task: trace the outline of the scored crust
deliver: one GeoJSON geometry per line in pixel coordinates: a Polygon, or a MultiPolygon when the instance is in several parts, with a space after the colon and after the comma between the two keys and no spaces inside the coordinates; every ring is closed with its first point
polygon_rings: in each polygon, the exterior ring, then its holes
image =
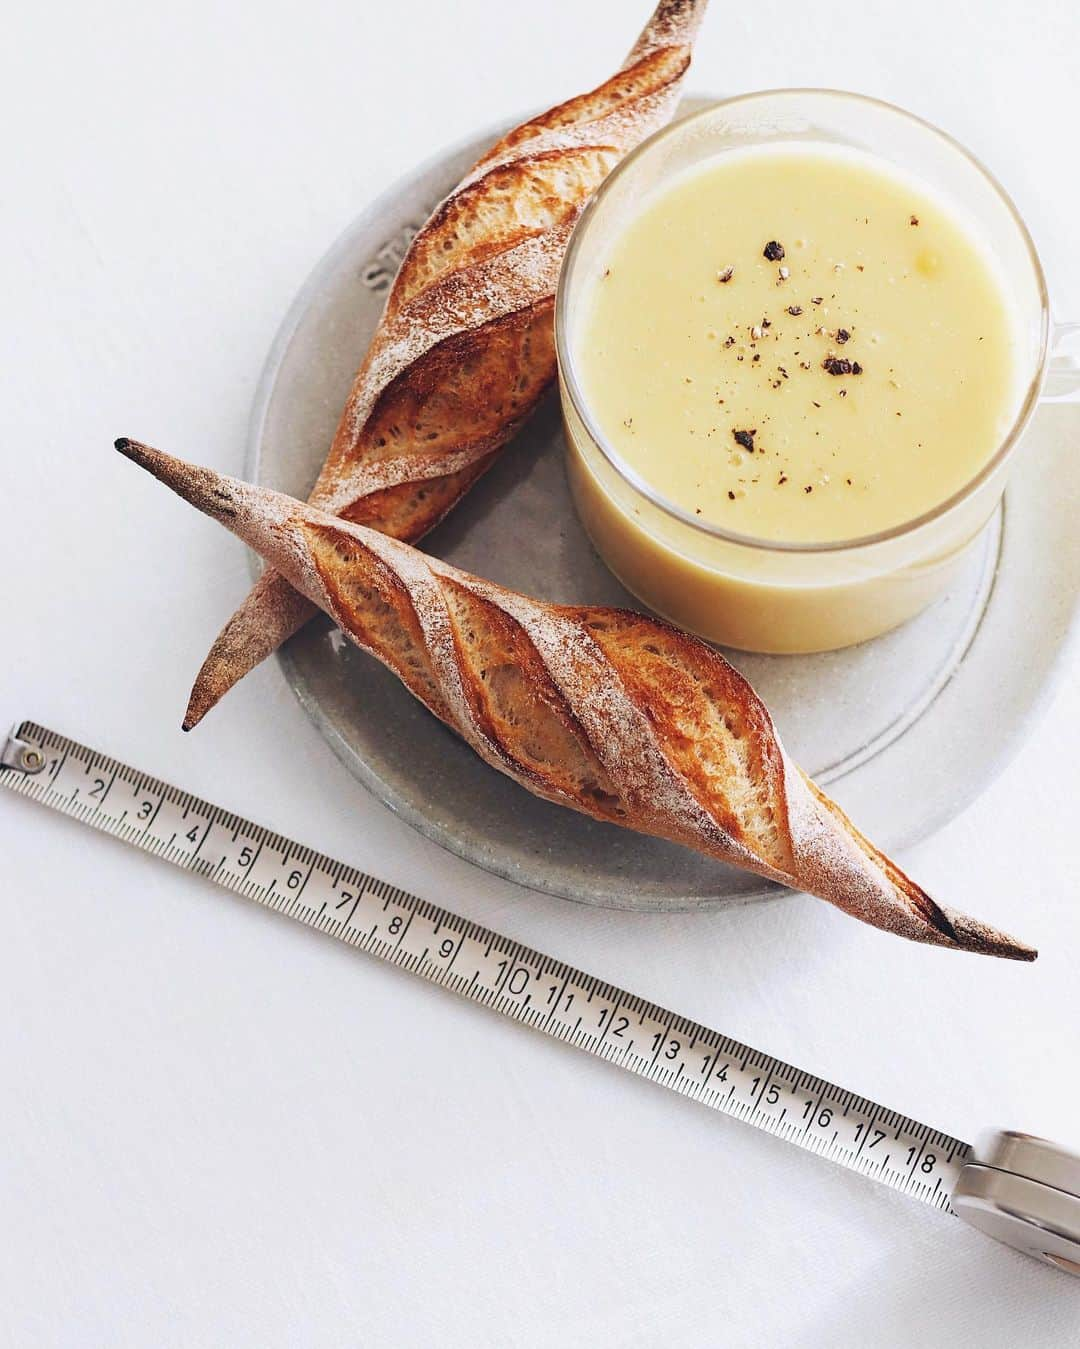
{"type": "MultiPolygon", "coordinates": [[[[412,542],[436,525],[487,468],[533,410],[556,374],[552,310],[559,269],[572,226],[594,190],[625,153],[672,117],[706,0],[662,0],[622,68],[609,81],[514,128],[486,153],[435,211],[412,242],[388,296],[384,314],[355,380],[329,453],[309,499],[330,512],[412,542]]],[[[188,730],[244,675],[301,626],[316,610],[277,573],[267,570],[219,635],[195,681],[184,723],[188,730]]]]}
{"type": "Polygon", "coordinates": [[[842,811],[789,760],[764,705],[740,674],[711,647],[657,619],[620,609],[544,603],[470,575],[383,534],[283,496],[184,463],[140,444],[121,440],[116,447],[247,542],[359,645],[387,665],[419,700],[464,738],[487,762],[540,796],[605,821],[677,842],[826,900],[868,923],[913,940],[1024,960],[1034,959],[1033,949],[973,919],[940,906],[854,828],[842,811]]]}

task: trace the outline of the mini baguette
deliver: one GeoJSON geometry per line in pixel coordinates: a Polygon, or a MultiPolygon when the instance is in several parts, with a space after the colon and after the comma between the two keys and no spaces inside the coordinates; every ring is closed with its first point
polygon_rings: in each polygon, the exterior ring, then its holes
{"type": "MultiPolygon", "coordinates": [[[[330,512],[413,542],[436,524],[487,468],[534,408],[556,373],[552,315],[559,268],[572,226],[591,193],[626,152],[671,118],[706,0],[662,0],[620,71],[601,86],[514,128],[482,158],[431,216],[411,245],[388,297],[386,309],[353,386],[327,459],[309,500],[330,512]]],[[[217,637],[194,683],[184,724],[190,730],[238,680],[303,625],[316,609],[270,567],[217,637]]]]}
{"type": "Polygon", "coordinates": [[[120,440],[115,447],[255,549],[313,604],[324,609],[350,638],[393,670],[411,692],[493,766],[536,794],[605,821],[671,840],[814,895],[881,929],[917,941],[1021,960],[1035,959],[1035,950],[971,918],[941,907],[857,831],[842,813],[788,758],[761,700],[732,666],[708,646],[658,620],[623,609],[545,604],[470,575],[387,536],[286,497],[182,462],[136,442],[120,440]]]}

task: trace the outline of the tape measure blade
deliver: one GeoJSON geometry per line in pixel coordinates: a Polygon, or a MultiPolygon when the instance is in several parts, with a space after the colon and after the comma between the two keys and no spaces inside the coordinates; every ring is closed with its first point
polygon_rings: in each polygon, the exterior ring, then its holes
{"type": "Polygon", "coordinates": [[[966,1143],[877,1104],[411,894],[28,720],[11,735],[0,763],[0,784],[66,815],[497,1012],[696,1101],[948,1212],[959,1171],[972,1150],[966,1143]]]}

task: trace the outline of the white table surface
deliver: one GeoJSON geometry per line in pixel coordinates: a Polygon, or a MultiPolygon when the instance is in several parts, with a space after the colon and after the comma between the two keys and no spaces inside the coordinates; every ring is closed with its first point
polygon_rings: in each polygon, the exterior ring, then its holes
{"type": "MultiPolygon", "coordinates": [[[[248,586],[242,548],[110,452],[114,436],[131,434],[230,471],[239,470],[249,400],[274,329],[312,263],[364,202],[410,162],[494,119],[577,92],[610,72],[646,15],[647,0],[510,6],[480,0],[165,6],[102,0],[92,6],[25,4],[7,15],[1,65],[4,450],[0,456],[0,720],[31,716],[777,1054],[964,1137],[997,1123],[1080,1143],[1076,847],[1080,696],[1076,656],[1038,729],[1002,777],[948,828],[901,859],[936,893],[1039,944],[1034,968],[955,955],[890,940],[803,896],[727,914],[646,917],[584,909],[518,890],[440,852],[390,815],[332,758],[270,661],[190,737],[177,727],[190,679],[211,635],[248,586]]],[[[1066,1345],[1080,1337],[1080,1285],[990,1243],[956,1222],[448,997],[20,800],[0,799],[0,1344],[14,1346],[1066,1345]]],[[[1080,317],[1080,180],[1075,172],[1080,29],[1072,0],[954,6],[937,0],[713,3],[690,86],[711,92],[793,84],[847,86],[905,104],[951,130],[998,171],[1032,222],[1062,312],[1080,317]]]]}

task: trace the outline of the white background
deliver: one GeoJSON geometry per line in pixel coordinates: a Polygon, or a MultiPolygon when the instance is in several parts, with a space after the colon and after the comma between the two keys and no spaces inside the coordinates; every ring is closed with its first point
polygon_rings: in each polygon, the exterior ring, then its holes
{"type": "MultiPolygon", "coordinates": [[[[910,947],[801,897],[726,915],[647,917],[592,911],[513,889],[438,851],[377,805],[330,755],[269,662],[189,738],[177,729],[190,678],[212,634],[248,586],[242,547],[110,452],[123,433],[236,472],[254,383],[277,324],[311,265],[362,205],[407,165],[482,125],[597,84],[619,61],[646,15],[647,0],[494,4],[490,0],[162,5],[103,0],[89,6],[26,3],[6,16],[0,71],[3,445],[0,461],[0,721],[31,715],[635,990],[964,1137],[998,1123],[1079,1142],[1076,840],[1080,700],[1075,662],[1040,727],[1001,779],[944,832],[901,859],[934,892],[1039,944],[1034,968],[910,947]]],[[[1080,1287],[913,1203],[523,1031],[13,798],[0,800],[0,1344],[26,1346],[1066,1345],[1080,1337],[1080,1287]]],[[[1075,174],[1080,30],[1072,0],[962,5],[933,0],[713,2],[690,87],[717,92],[801,83],[849,87],[902,103],[953,131],[1000,174],[1031,221],[1062,313],[1080,317],[1080,178],[1075,174]]]]}

